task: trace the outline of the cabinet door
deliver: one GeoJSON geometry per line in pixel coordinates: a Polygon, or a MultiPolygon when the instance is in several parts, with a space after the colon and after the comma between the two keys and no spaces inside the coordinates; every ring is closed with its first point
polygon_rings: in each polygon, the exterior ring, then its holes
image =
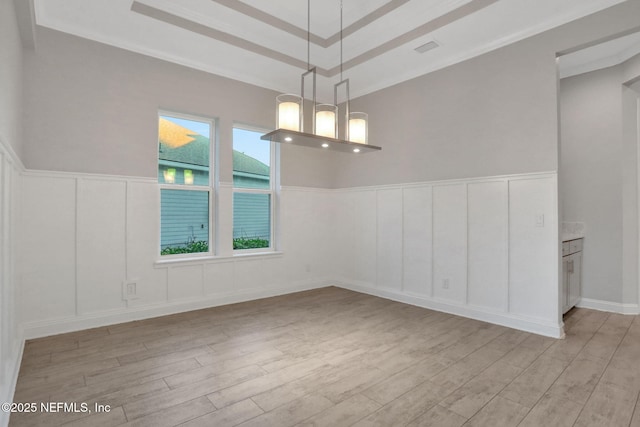
{"type": "Polygon", "coordinates": [[[569,269],[570,273],[568,279],[568,304],[571,308],[579,302],[581,293],[581,288],[582,252],[578,252],[573,254],[568,257],[570,262],[569,269]]]}
{"type": "Polygon", "coordinates": [[[569,278],[570,274],[569,270],[570,260],[571,256],[564,256],[563,259],[563,268],[562,266],[563,276],[561,294],[562,310],[563,314],[567,312],[571,307],[569,304],[569,278]]]}

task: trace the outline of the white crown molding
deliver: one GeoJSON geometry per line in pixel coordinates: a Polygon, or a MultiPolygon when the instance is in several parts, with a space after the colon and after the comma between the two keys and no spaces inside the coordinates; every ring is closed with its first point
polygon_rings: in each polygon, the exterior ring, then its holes
{"type": "Polygon", "coordinates": [[[462,51],[455,55],[446,58],[438,62],[433,62],[422,68],[407,69],[404,73],[398,74],[393,77],[380,80],[375,83],[364,87],[359,90],[352,90],[352,99],[390,87],[397,84],[440,70],[479,56],[537,35],[580,18],[607,8],[624,1],[625,0],[617,0],[612,4],[611,0],[602,0],[583,9],[578,12],[574,10],[574,12],[556,16],[537,25],[494,41],[485,45],[462,51]]]}
{"type": "Polygon", "coordinates": [[[602,69],[619,65],[640,54],[640,46],[629,48],[610,56],[599,58],[590,62],[585,63],[574,66],[564,67],[560,66],[559,71],[559,76],[561,79],[575,76],[602,69]]]}
{"type": "Polygon", "coordinates": [[[38,20],[39,23],[50,29],[110,46],[154,58],[159,60],[166,61],[178,66],[182,66],[212,74],[222,77],[237,81],[276,91],[283,91],[271,81],[262,78],[254,73],[243,73],[236,70],[230,72],[227,68],[199,61],[195,61],[190,58],[150,48],[137,43],[126,41],[95,32],[66,23],[62,24],[51,20],[38,20]]]}
{"type": "MultiPolygon", "coordinates": [[[[219,62],[211,62],[198,58],[189,58],[179,52],[165,52],[159,47],[153,48],[142,43],[120,38],[112,35],[102,34],[90,28],[82,28],[73,22],[67,22],[62,18],[53,17],[36,7],[37,24],[51,28],[148,56],[178,64],[224,77],[277,91],[288,91],[285,83],[266,77],[261,73],[255,73],[251,70],[235,66],[231,68],[221,66],[219,62]]],[[[622,2],[624,0],[594,0],[576,6],[565,13],[554,15],[549,19],[505,37],[465,51],[436,62],[427,62],[421,67],[404,67],[412,69],[396,69],[392,67],[386,77],[370,84],[366,84],[352,91],[352,99],[455,64],[516,42],[622,2]]],[[[298,75],[300,71],[298,67],[268,56],[263,56],[262,62],[268,65],[270,60],[274,65],[274,70],[280,75],[298,75]]],[[[373,56],[365,54],[363,60],[365,64],[370,60],[380,55],[376,47],[371,50],[376,52],[373,56]]],[[[448,6],[461,4],[461,0],[454,1],[442,2],[448,6]]],[[[362,64],[358,63],[356,73],[352,73],[354,79],[362,70],[362,64]]],[[[190,12],[194,19],[197,14],[192,11],[185,12],[182,7],[180,15],[190,12]]],[[[209,40],[213,43],[224,43],[224,41],[209,40]]],[[[142,0],[141,4],[147,4],[142,0]]],[[[228,46],[223,50],[229,50],[228,46]]]]}

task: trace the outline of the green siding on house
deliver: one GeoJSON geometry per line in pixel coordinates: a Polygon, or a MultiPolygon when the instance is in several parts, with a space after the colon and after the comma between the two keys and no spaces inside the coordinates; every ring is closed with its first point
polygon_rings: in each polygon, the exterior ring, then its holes
{"type": "Polygon", "coordinates": [[[200,191],[189,191],[161,189],[161,249],[169,247],[179,247],[184,246],[188,243],[196,241],[203,241],[208,242],[209,238],[209,209],[208,192],[200,191]]]}
{"type": "Polygon", "coordinates": [[[270,194],[260,194],[242,193],[236,192],[233,196],[233,238],[260,238],[270,241],[270,217],[271,213],[270,204],[270,194]]]}
{"type": "Polygon", "coordinates": [[[233,181],[234,187],[239,188],[269,189],[270,187],[268,177],[254,176],[248,176],[248,174],[242,174],[238,172],[234,171],[233,181]]]}

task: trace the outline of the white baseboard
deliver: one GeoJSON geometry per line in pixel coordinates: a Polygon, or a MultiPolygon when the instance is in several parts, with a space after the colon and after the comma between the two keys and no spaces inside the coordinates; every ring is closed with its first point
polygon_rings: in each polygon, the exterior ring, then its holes
{"type": "Polygon", "coordinates": [[[216,295],[179,301],[169,302],[109,311],[28,323],[23,325],[25,339],[31,339],[71,332],[161,316],[231,304],[249,301],[329,286],[333,282],[327,281],[308,282],[298,283],[285,287],[266,289],[256,289],[224,295],[216,295]]]}
{"type": "Polygon", "coordinates": [[[631,315],[635,315],[640,314],[640,306],[637,304],[626,304],[607,301],[585,298],[581,298],[577,306],[581,308],[585,308],[608,312],[631,315]]]}
{"type": "MultiPolygon", "coordinates": [[[[0,396],[0,402],[12,402],[14,396],[21,364],[24,348],[24,343],[25,341],[22,334],[17,341],[17,346],[12,353],[14,357],[9,363],[7,370],[8,377],[6,383],[7,388],[2,390],[3,396],[0,396]]],[[[0,426],[9,426],[10,415],[11,414],[0,410],[0,426]]]]}
{"type": "Polygon", "coordinates": [[[554,338],[565,338],[563,325],[556,324],[538,319],[527,318],[509,313],[492,312],[478,307],[473,307],[440,300],[433,299],[425,296],[411,295],[393,290],[389,289],[382,289],[371,286],[341,281],[339,282],[333,282],[335,286],[350,290],[380,297],[417,306],[499,325],[554,338]]]}
{"type": "MultiPolygon", "coordinates": [[[[411,295],[393,290],[376,288],[363,283],[356,283],[345,281],[324,280],[312,282],[297,283],[289,286],[269,289],[257,289],[225,295],[218,295],[130,308],[27,323],[23,325],[24,339],[31,339],[138,320],[253,300],[330,286],[334,285],[338,287],[426,308],[496,324],[554,338],[562,338],[564,334],[563,326],[542,320],[529,318],[507,313],[489,311],[479,307],[474,307],[417,295],[411,295]]],[[[588,307],[608,311],[623,312],[619,309],[615,311],[610,305],[622,306],[621,304],[607,303],[606,308],[602,305],[588,307]]],[[[638,306],[627,306],[624,313],[633,314],[638,313],[638,306]]]]}

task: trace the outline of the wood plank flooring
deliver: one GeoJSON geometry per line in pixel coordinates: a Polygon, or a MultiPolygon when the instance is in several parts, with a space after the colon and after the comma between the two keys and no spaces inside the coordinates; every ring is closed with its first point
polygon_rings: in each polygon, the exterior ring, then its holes
{"type": "Polygon", "coordinates": [[[557,340],[340,289],[328,288],[27,341],[14,402],[48,402],[77,403],[80,412],[13,413],[9,426],[352,426],[640,426],[640,318],[575,308],[565,319],[567,339],[557,340]],[[95,404],[110,405],[110,412],[95,412],[95,404]],[[81,412],[82,402],[94,412],[81,412]]]}

